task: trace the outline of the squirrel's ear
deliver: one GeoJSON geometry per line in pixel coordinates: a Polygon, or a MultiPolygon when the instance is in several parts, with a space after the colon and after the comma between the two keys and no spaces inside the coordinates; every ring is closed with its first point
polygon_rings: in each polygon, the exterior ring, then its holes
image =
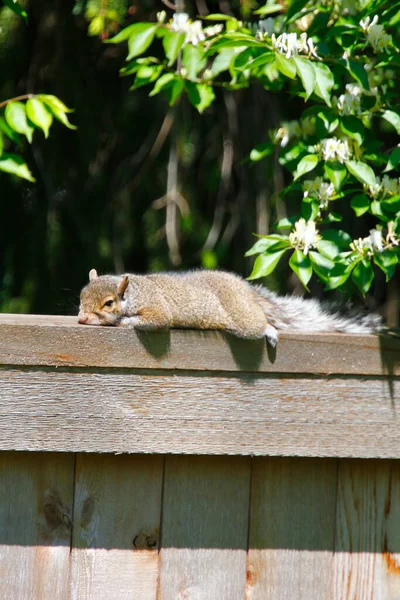
{"type": "Polygon", "coordinates": [[[125,275],[120,283],[118,287],[118,293],[120,297],[124,297],[123,296],[129,283],[129,279],[128,275],[125,275]]]}
{"type": "Polygon", "coordinates": [[[98,275],[96,270],[95,269],[91,269],[89,273],[89,281],[92,281],[98,278],[98,275]]]}

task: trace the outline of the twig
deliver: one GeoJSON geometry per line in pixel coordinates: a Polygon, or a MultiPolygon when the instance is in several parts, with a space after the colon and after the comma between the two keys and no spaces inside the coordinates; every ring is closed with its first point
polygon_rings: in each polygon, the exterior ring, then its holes
{"type": "Polygon", "coordinates": [[[35,97],[35,94],[25,94],[20,96],[19,96],[12,98],[11,98],[0,103],[0,109],[7,105],[9,103],[18,101],[23,100],[27,100],[35,97]]]}
{"type": "Polygon", "coordinates": [[[170,2],[168,1],[170,0],[162,0],[162,1],[166,6],[172,10],[176,11],[177,9],[176,5],[170,2]]]}

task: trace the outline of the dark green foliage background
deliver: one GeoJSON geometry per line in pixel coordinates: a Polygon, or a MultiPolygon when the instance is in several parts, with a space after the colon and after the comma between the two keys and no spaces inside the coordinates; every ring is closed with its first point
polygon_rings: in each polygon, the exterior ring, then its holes
{"type": "MultiPolygon", "coordinates": [[[[268,129],[277,127],[281,116],[292,120],[298,114],[300,101],[268,93],[256,87],[233,94],[220,90],[216,103],[201,116],[183,99],[176,108],[170,110],[163,95],[148,98],[148,87],[129,93],[132,80],[118,76],[126,55],[126,47],[103,44],[97,37],[88,37],[83,6],[71,0],[32,0],[27,7],[29,19],[27,24],[4,9],[0,12],[1,36],[1,98],[5,99],[29,92],[54,94],[75,110],[70,119],[79,129],[75,132],[54,124],[48,140],[36,131],[32,146],[25,144],[21,151],[38,182],[34,185],[1,172],[0,233],[0,309],[4,312],[25,312],[74,314],[77,308],[80,288],[86,283],[88,270],[94,267],[101,273],[129,271],[138,272],[216,265],[248,276],[254,258],[244,258],[244,253],[254,242],[253,233],[267,234],[276,218],[285,216],[286,208],[277,195],[285,184],[285,175],[274,156],[252,165],[247,159],[250,150],[266,138],[268,129]],[[179,151],[178,186],[189,208],[178,220],[180,258],[171,262],[165,235],[165,207],[162,199],[166,192],[171,143],[175,139],[179,151]],[[221,164],[229,164],[229,153],[233,151],[232,164],[221,178],[221,164]],[[216,235],[212,243],[205,243],[214,224],[216,235]],[[169,134],[164,136],[166,127],[172,123],[169,134]]],[[[155,13],[162,8],[161,2],[149,1],[134,4],[123,26],[132,21],[155,19],[155,13]]],[[[283,264],[269,279],[268,284],[282,292],[294,290],[295,278],[283,264]]],[[[244,4],[211,2],[206,3],[210,11],[232,10],[239,17],[249,8],[244,4]]],[[[385,301],[383,278],[379,275],[367,300],[372,307],[385,301]]],[[[368,219],[362,232],[360,221],[352,231],[354,237],[368,234],[368,219]]],[[[395,298],[397,284],[395,279],[389,285],[389,297],[395,298]]],[[[349,209],[347,224],[358,221],[349,209]]],[[[314,282],[312,292],[320,295],[320,287],[314,282]]],[[[190,12],[202,12],[200,1],[190,12]]],[[[126,7],[116,2],[123,14],[126,7]]]]}

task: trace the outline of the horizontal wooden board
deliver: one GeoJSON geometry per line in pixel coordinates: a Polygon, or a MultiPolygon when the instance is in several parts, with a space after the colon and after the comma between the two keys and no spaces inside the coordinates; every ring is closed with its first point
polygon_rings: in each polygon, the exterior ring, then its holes
{"type": "Polygon", "coordinates": [[[176,372],[107,372],[91,373],[80,371],[2,368],[0,372],[0,450],[55,450],[62,451],[269,455],[293,456],[386,457],[400,458],[400,381],[381,378],[329,377],[322,378],[240,374],[208,374],[176,372]]]}
{"type": "Polygon", "coordinates": [[[400,340],[389,336],[285,333],[281,337],[276,350],[269,348],[264,340],[242,340],[220,332],[202,331],[138,332],[133,329],[79,326],[76,317],[1,314],[0,319],[0,365],[50,366],[185,370],[240,371],[274,373],[297,373],[369,375],[400,375],[400,340]]]}

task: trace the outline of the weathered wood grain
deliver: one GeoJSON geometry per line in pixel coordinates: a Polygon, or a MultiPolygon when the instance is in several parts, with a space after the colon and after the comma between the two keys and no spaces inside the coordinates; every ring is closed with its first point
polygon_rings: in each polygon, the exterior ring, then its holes
{"type": "Polygon", "coordinates": [[[333,600],[398,600],[400,596],[400,464],[396,461],[340,461],[338,484],[338,507],[337,511],[335,551],[332,565],[331,596],[333,600]]]}
{"type": "Polygon", "coordinates": [[[380,338],[372,335],[314,334],[289,333],[282,335],[276,350],[269,349],[264,340],[248,341],[217,332],[203,331],[137,332],[133,329],[81,326],[77,325],[76,317],[68,317],[2,314],[0,318],[0,365],[30,365],[151,369],[242,371],[274,373],[358,374],[373,375],[389,374],[400,375],[400,340],[385,336],[380,338]]]}
{"type": "Polygon", "coordinates": [[[284,377],[183,373],[179,374],[114,372],[89,373],[71,371],[0,369],[0,449],[112,452],[130,452],[198,454],[234,454],[320,456],[400,457],[400,381],[394,379],[390,385],[385,379],[327,378],[307,378],[295,379],[284,377]]]}
{"type": "Polygon", "coordinates": [[[74,456],[65,454],[13,453],[3,452],[0,455],[0,597],[5,600],[69,600],[70,552],[72,521],[72,509],[74,466],[74,456]]]}
{"type": "Polygon", "coordinates": [[[146,456],[78,455],[76,475],[73,543],[72,558],[72,600],[125,600],[129,598],[144,600],[155,600],[159,570],[159,539],[163,466],[163,456],[146,456]]]}
{"type": "Polygon", "coordinates": [[[208,457],[171,457],[166,457],[161,545],[161,566],[159,592],[159,600],[243,600],[245,584],[250,478],[250,460],[246,458],[208,457]]]}
{"type": "Polygon", "coordinates": [[[247,569],[246,600],[330,600],[330,575],[334,544],[337,471],[337,460],[257,458],[253,460],[249,547],[247,569]]]}

